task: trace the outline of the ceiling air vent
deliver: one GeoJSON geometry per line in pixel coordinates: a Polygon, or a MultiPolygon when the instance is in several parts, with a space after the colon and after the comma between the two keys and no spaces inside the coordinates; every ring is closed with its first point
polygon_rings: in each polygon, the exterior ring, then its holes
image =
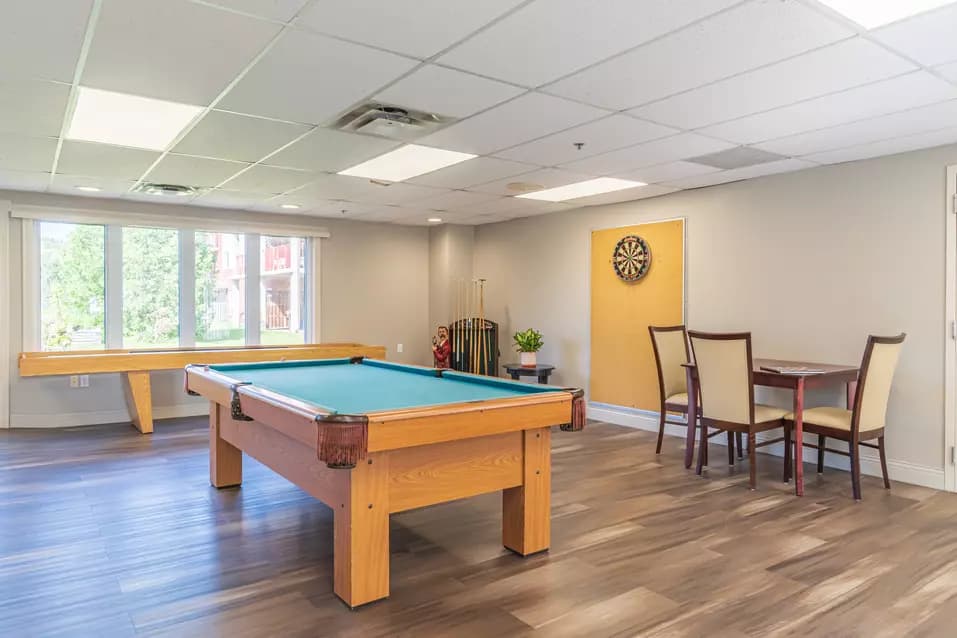
{"type": "Polygon", "coordinates": [[[361,105],[347,113],[334,124],[335,128],[345,131],[375,135],[405,141],[417,139],[434,131],[454,121],[453,118],[377,102],[372,102],[361,105]]]}
{"type": "Polygon", "coordinates": [[[196,187],[180,185],[148,183],[144,182],[137,186],[133,191],[166,198],[179,198],[186,197],[198,194],[201,190],[196,187]]]}

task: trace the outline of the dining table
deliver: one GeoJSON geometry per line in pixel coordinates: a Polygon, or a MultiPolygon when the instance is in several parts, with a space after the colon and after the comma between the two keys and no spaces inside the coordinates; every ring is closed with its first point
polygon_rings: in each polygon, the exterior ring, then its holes
{"type": "MultiPolygon", "coordinates": [[[[804,496],[803,447],[803,418],[806,391],[811,389],[844,385],[847,409],[852,409],[860,367],[851,365],[841,365],[776,359],[754,358],[752,364],[754,386],[790,389],[793,393],[793,412],[794,470],[795,492],[797,496],[804,496]]],[[[685,363],[689,406],[699,404],[698,379],[694,362],[685,363]]],[[[687,427],[685,457],[685,467],[690,468],[693,460],[697,419],[690,416],[687,427]]],[[[708,441],[705,433],[702,441],[708,441]]],[[[689,414],[696,413],[689,409],[689,414]]]]}

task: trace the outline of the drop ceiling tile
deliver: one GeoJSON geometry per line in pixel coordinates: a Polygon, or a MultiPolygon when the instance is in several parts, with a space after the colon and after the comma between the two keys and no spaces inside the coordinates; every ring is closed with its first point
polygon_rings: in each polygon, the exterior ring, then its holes
{"type": "Polygon", "coordinates": [[[418,216],[425,215],[422,211],[398,206],[381,206],[363,214],[355,216],[356,221],[391,223],[397,223],[403,220],[418,216]]]}
{"type": "Polygon", "coordinates": [[[795,171],[813,167],[818,164],[798,159],[787,159],[779,161],[748,167],[718,172],[675,180],[663,185],[683,189],[697,188],[764,176],[795,171]]]}
{"type": "Polygon", "coordinates": [[[145,181],[159,183],[210,188],[218,185],[249,165],[245,163],[173,154],[169,154],[146,176],[145,181]]]}
{"type": "Polygon", "coordinates": [[[957,120],[957,99],[914,109],[830,128],[800,134],[757,144],[757,148],[792,156],[804,156],[816,153],[880,141],[893,138],[951,127],[957,120]]]}
{"type": "Polygon", "coordinates": [[[71,82],[79,56],[93,0],[24,0],[3,3],[0,25],[0,61],[0,77],[36,78],[71,82]]]}
{"type": "Polygon", "coordinates": [[[92,87],[196,105],[207,105],[237,76],[281,29],[279,25],[183,0],[104,0],[81,83],[92,87]]]}
{"type": "Polygon", "coordinates": [[[874,38],[926,65],[934,65],[957,60],[957,41],[954,37],[954,33],[957,28],[957,3],[902,21],[871,32],[874,38]]]}
{"type": "Polygon", "coordinates": [[[309,0],[208,0],[206,3],[280,22],[288,22],[306,5],[309,0]]]}
{"type": "Polygon", "coordinates": [[[549,202],[511,197],[501,197],[489,201],[471,205],[461,210],[462,213],[486,214],[520,216],[524,216],[557,212],[574,208],[574,206],[562,203],[549,202]]]}
{"type": "Polygon", "coordinates": [[[282,151],[264,161],[265,164],[316,171],[336,172],[348,168],[396,148],[402,144],[401,142],[365,135],[350,133],[329,129],[317,129],[308,135],[282,151]]]}
{"type": "Polygon", "coordinates": [[[300,190],[295,192],[271,198],[254,206],[254,210],[277,213],[316,216],[350,219],[359,214],[373,210],[376,206],[341,200],[328,200],[317,197],[314,193],[306,193],[300,190]],[[300,206],[300,209],[291,210],[282,208],[282,204],[292,204],[300,206]]]}
{"type": "Polygon", "coordinates": [[[531,87],[546,83],[683,26],[734,4],[738,0],[705,0],[676,2],[672,0],[608,0],[598,3],[588,0],[548,0],[530,3],[441,56],[438,62],[531,87]]]}
{"type": "Polygon", "coordinates": [[[59,136],[71,87],[63,84],[26,79],[5,81],[0,78],[0,132],[14,132],[26,135],[55,137],[59,136]]]}
{"type": "Polygon", "coordinates": [[[639,143],[673,135],[680,131],[656,124],[624,115],[617,114],[499,152],[497,156],[509,159],[543,165],[557,165],[639,143]],[[580,142],[585,144],[580,150],[574,145],[580,142]]]}
{"type": "Polygon", "coordinates": [[[763,1],[744,3],[730,10],[552,84],[545,88],[546,92],[617,110],[630,108],[802,53],[853,35],[851,30],[797,2],[778,2],[763,1]]]}
{"type": "Polygon", "coordinates": [[[327,200],[345,200],[365,204],[398,205],[425,198],[431,195],[437,194],[443,190],[403,183],[392,183],[388,185],[380,185],[363,178],[338,175],[321,174],[313,181],[289,196],[294,197],[311,197],[327,200]]]}
{"type": "Polygon", "coordinates": [[[493,80],[462,72],[433,65],[425,65],[397,82],[376,95],[376,99],[390,104],[456,118],[463,118],[515,97],[524,92],[524,89],[493,80]]]}
{"type": "Polygon", "coordinates": [[[799,101],[898,75],[917,69],[912,63],[876,44],[861,38],[853,38],[797,57],[664,99],[631,111],[634,115],[686,129],[692,129],[787,105],[799,101]]]}
{"type": "Polygon", "coordinates": [[[471,187],[469,190],[503,196],[515,195],[569,184],[587,180],[590,176],[565,170],[546,168],[515,176],[501,179],[471,187]],[[529,185],[529,188],[522,188],[521,185],[529,185]],[[514,184],[519,186],[515,188],[509,188],[514,184]]]}
{"type": "Polygon", "coordinates": [[[280,168],[269,166],[257,165],[237,175],[224,184],[224,188],[231,190],[277,194],[298,188],[315,179],[315,173],[311,172],[280,168]]]}
{"type": "Polygon", "coordinates": [[[957,82],[957,62],[953,62],[936,67],[934,70],[950,81],[953,82],[957,82]]]}
{"type": "Polygon", "coordinates": [[[953,127],[930,132],[907,136],[815,154],[809,155],[805,159],[822,164],[831,164],[858,160],[911,151],[943,145],[957,143],[957,127],[953,127]]]}
{"type": "Polygon", "coordinates": [[[55,175],[49,188],[50,192],[79,196],[94,197],[123,197],[135,183],[135,180],[115,179],[58,174],[55,175]],[[93,192],[79,190],[77,186],[86,186],[99,188],[99,191],[93,192]]]}
{"type": "Polygon", "coordinates": [[[536,170],[540,167],[534,165],[510,161],[489,157],[478,157],[473,159],[463,162],[407,180],[410,183],[442,188],[461,189],[503,178],[518,175],[536,170]]]}
{"type": "MultiPolygon", "coordinates": [[[[38,171],[22,171],[0,170],[0,189],[39,191],[45,190],[50,180],[50,173],[38,171]]],[[[2,154],[0,154],[0,161],[2,161],[2,154]]]]}
{"type": "Polygon", "coordinates": [[[614,177],[639,181],[649,184],[664,182],[715,172],[719,169],[713,167],[686,161],[679,161],[660,164],[617,174],[614,177]]]}
{"type": "Polygon", "coordinates": [[[256,162],[310,130],[308,125],[294,124],[218,111],[210,111],[172,150],[177,153],[248,162],[256,162]]]}
{"type": "Polygon", "coordinates": [[[957,88],[925,71],[919,71],[909,74],[758,114],[704,128],[699,132],[727,140],[748,144],[770,140],[795,134],[829,127],[957,98],[957,88]]]}
{"type": "Polygon", "coordinates": [[[136,180],[160,157],[160,152],[64,139],[56,172],[64,174],[117,179],[136,180]]]}
{"type": "Polygon", "coordinates": [[[580,160],[563,164],[562,168],[591,176],[601,176],[621,173],[630,170],[688,158],[733,148],[733,144],[692,133],[685,133],[645,143],[580,160]]]}
{"type": "Polygon", "coordinates": [[[471,0],[416,0],[414,5],[374,0],[351,0],[347,2],[324,0],[315,3],[303,13],[300,23],[310,28],[344,38],[421,58],[429,57],[448,47],[520,3],[523,0],[485,0],[478,2],[471,0]]]}
{"type": "Polygon", "coordinates": [[[220,208],[247,209],[251,209],[271,196],[269,194],[223,189],[214,189],[200,195],[189,203],[196,205],[220,208]]]}
{"type": "Polygon", "coordinates": [[[498,198],[498,196],[488,193],[475,192],[462,190],[454,190],[436,195],[432,195],[420,200],[416,200],[410,204],[427,210],[448,211],[457,211],[472,205],[498,198]]]}
{"type": "Polygon", "coordinates": [[[389,53],[307,32],[288,30],[271,49],[226,96],[219,106],[225,110],[312,124],[320,124],[407,72],[417,64],[414,60],[389,53]]]}
{"type": "Polygon", "coordinates": [[[538,93],[529,93],[466,120],[459,122],[421,139],[420,144],[458,151],[479,154],[488,154],[567,128],[607,115],[607,111],[538,93]]]}

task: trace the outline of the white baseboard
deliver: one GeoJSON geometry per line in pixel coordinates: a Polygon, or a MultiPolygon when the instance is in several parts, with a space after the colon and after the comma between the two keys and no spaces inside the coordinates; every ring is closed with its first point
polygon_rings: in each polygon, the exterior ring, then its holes
{"type": "MultiPolygon", "coordinates": [[[[57,428],[116,423],[130,423],[130,416],[126,409],[88,412],[49,414],[11,414],[11,428],[57,428]]],[[[173,418],[199,416],[208,414],[208,403],[198,403],[181,404],[170,406],[153,406],[153,416],[154,420],[173,418]]]]}
{"type": "MultiPolygon", "coordinates": [[[[588,417],[596,420],[657,433],[659,413],[595,402],[589,402],[588,407],[588,417]]],[[[889,459],[887,465],[891,480],[942,490],[946,490],[945,473],[943,469],[930,467],[889,459]]],[[[864,449],[861,458],[861,470],[864,475],[881,476],[880,463],[875,451],[864,449]]],[[[836,454],[826,454],[825,459],[825,467],[849,471],[849,458],[836,454]]],[[[666,424],[665,434],[670,436],[685,437],[687,431],[685,426],[666,424]]],[[[764,453],[783,457],[784,445],[781,443],[761,448],[764,453]]],[[[805,462],[816,458],[816,450],[807,449],[804,456],[805,462]]],[[[776,432],[758,434],[758,440],[778,437],[776,432]]],[[[721,438],[712,439],[712,445],[724,445],[721,438]]]]}

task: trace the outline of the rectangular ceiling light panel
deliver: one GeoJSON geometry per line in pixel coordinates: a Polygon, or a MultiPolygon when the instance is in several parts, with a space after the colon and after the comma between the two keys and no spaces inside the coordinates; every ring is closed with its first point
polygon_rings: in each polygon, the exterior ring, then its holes
{"type": "Polygon", "coordinates": [[[175,138],[203,111],[202,107],[83,87],[79,87],[76,104],[66,137],[70,139],[161,151],[166,149],[175,138]]]}
{"type": "Polygon", "coordinates": [[[530,199],[553,202],[558,202],[639,187],[647,184],[636,181],[605,177],[585,181],[516,196],[520,198],[530,199]]]}
{"type": "Polygon", "coordinates": [[[409,144],[339,172],[340,175],[352,176],[392,182],[400,182],[413,177],[435,171],[476,157],[476,155],[411,144],[409,144]]]}

